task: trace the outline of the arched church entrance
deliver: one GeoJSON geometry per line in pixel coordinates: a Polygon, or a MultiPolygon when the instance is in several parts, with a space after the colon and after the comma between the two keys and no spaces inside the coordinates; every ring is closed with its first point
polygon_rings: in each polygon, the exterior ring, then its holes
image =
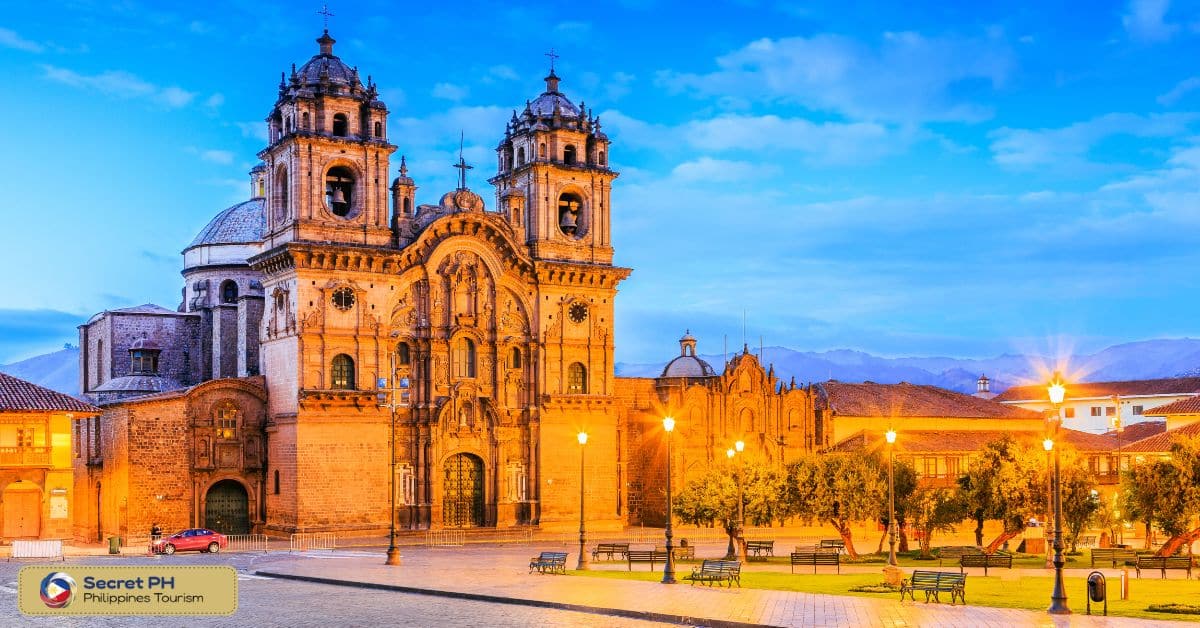
{"type": "Polygon", "coordinates": [[[37,538],[40,533],[41,500],[42,494],[41,487],[31,482],[20,481],[9,484],[2,493],[3,506],[3,535],[7,538],[37,538]]]}
{"type": "Polygon", "coordinates": [[[461,453],[450,457],[444,466],[443,509],[443,525],[448,528],[479,527],[484,525],[484,491],[483,484],[484,476],[482,460],[476,455],[461,453]]]}
{"type": "Polygon", "coordinates": [[[250,534],[250,528],[248,506],[248,495],[242,484],[234,480],[222,480],[213,485],[207,493],[205,505],[205,527],[224,534],[250,534]]]}

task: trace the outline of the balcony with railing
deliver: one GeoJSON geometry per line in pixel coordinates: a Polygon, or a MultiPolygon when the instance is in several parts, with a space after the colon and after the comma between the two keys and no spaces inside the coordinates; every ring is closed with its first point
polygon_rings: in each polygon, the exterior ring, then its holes
{"type": "Polygon", "coordinates": [[[0,447],[0,467],[27,466],[50,466],[52,447],[47,447],[19,446],[17,447],[0,447]]]}

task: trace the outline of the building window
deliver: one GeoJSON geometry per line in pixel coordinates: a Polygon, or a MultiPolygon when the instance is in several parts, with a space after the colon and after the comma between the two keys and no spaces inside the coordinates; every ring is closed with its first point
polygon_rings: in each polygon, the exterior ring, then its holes
{"type": "Polygon", "coordinates": [[[82,450],[86,444],[83,442],[82,421],[75,421],[75,457],[80,458],[82,454],[82,450]]]}
{"type": "Polygon", "coordinates": [[[1136,416],[1143,416],[1144,406],[1140,405],[1133,405],[1132,408],[1132,414],[1136,416]]]}
{"type": "Polygon", "coordinates": [[[576,163],[576,150],[575,146],[571,145],[567,145],[564,149],[564,158],[563,160],[565,164],[572,165],[576,163]]]}
{"type": "Polygon", "coordinates": [[[217,409],[215,419],[218,438],[228,440],[236,438],[238,413],[236,407],[230,404],[224,404],[217,409]]]}
{"type": "Polygon", "coordinates": [[[159,351],[153,350],[131,350],[131,369],[134,374],[149,375],[157,374],[159,351]]]}
{"type": "Polygon", "coordinates": [[[411,357],[409,345],[406,342],[402,342],[397,345],[396,352],[396,360],[398,365],[409,365],[411,361],[411,357]]]}
{"type": "Polygon", "coordinates": [[[348,125],[348,119],[346,115],[347,114],[340,113],[333,115],[333,135],[337,137],[343,137],[347,135],[348,125]]]}
{"type": "Polygon", "coordinates": [[[587,388],[587,371],[585,366],[577,362],[570,365],[568,369],[568,387],[567,394],[585,394],[588,392],[587,388]]]}
{"type": "Polygon", "coordinates": [[[510,359],[509,364],[510,368],[517,369],[521,368],[522,362],[521,356],[521,352],[519,347],[513,347],[510,355],[510,359]]]}
{"type": "Polygon", "coordinates": [[[382,137],[383,134],[382,129],[382,123],[377,121],[374,124],[374,133],[375,137],[382,137]]]}
{"type": "Polygon", "coordinates": [[[476,376],[476,351],[474,342],[470,339],[465,337],[458,340],[454,346],[453,362],[454,374],[455,377],[461,377],[472,378],[476,376]]]}
{"type": "Polygon", "coordinates": [[[572,193],[565,193],[560,196],[558,201],[559,221],[559,226],[562,233],[568,236],[574,236],[578,231],[581,214],[582,204],[582,199],[579,195],[572,193]]]}
{"type": "Polygon", "coordinates": [[[17,447],[22,448],[32,447],[34,443],[34,428],[18,428],[16,432],[16,441],[17,447]]]}
{"type": "Polygon", "coordinates": [[[1066,407],[1068,408],[1064,408],[1064,412],[1065,418],[1075,418],[1075,408],[1071,407],[1066,407]]]}
{"type": "Polygon", "coordinates": [[[1115,416],[1116,414],[1116,407],[1105,407],[1105,415],[1109,417],[1115,416]]]}
{"type": "Polygon", "coordinates": [[[1102,412],[1103,408],[1099,406],[1092,406],[1090,409],[1090,415],[1093,417],[1098,417],[1102,416],[1102,412]]]}
{"type": "Polygon", "coordinates": [[[349,390],[355,388],[355,382],[354,363],[352,358],[344,354],[339,354],[333,358],[332,362],[331,377],[332,388],[349,390]]]}
{"type": "Polygon", "coordinates": [[[547,154],[546,145],[544,142],[539,145],[539,158],[545,159],[547,154]]]}
{"type": "Polygon", "coordinates": [[[276,496],[280,494],[280,473],[277,468],[273,473],[273,492],[276,496]]]}
{"type": "Polygon", "coordinates": [[[307,112],[302,112],[302,129],[306,131],[310,129],[310,114],[307,112]]]}
{"type": "Polygon", "coordinates": [[[236,282],[232,280],[226,280],[221,285],[221,301],[225,304],[234,304],[237,302],[238,294],[238,286],[236,282]]]}
{"type": "Polygon", "coordinates": [[[407,506],[416,504],[415,494],[416,484],[416,480],[414,470],[410,465],[405,464],[399,466],[396,471],[396,501],[398,505],[403,505],[407,506]]]}
{"type": "Polygon", "coordinates": [[[517,165],[519,166],[524,165],[526,159],[526,155],[524,147],[519,147],[517,153],[517,165]]]}
{"type": "Polygon", "coordinates": [[[342,166],[336,166],[328,170],[326,177],[326,189],[325,198],[328,209],[335,215],[341,217],[349,217],[353,207],[355,178],[353,173],[349,168],[342,166]]]}
{"type": "Polygon", "coordinates": [[[605,151],[599,151],[598,156],[598,161],[599,165],[604,166],[606,165],[606,158],[605,151]]]}

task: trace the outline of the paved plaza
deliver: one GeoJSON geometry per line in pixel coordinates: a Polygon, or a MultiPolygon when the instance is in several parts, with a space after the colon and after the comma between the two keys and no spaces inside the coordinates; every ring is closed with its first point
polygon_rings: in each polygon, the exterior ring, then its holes
{"type": "MultiPolygon", "coordinates": [[[[239,571],[239,612],[231,618],[96,617],[67,619],[23,617],[16,609],[16,573],[25,562],[0,562],[0,625],[7,626],[459,626],[630,626],[675,625],[718,626],[1064,626],[1178,626],[1182,623],[1075,615],[1054,620],[1040,611],[900,602],[893,596],[873,598],[735,588],[729,589],[616,579],[529,574],[528,557],[547,547],[540,545],[472,545],[450,548],[404,547],[401,567],[384,566],[382,549],[372,548],[208,555],[189,554],[157,559],[144,556],[69,556],[66,564],[130,564],[231,565],[239,571]]],[[[750,565],[750,570],[787,570],[786,565],[750,565]]],[[[599,563],[594,569],[626,569],[625,563],[599,563]]],[[[878,571],[878,566],[846,566],[845,571],[878,571]]],[[[570,552],[568,567],[573,567],[577,555],[572,548],[556,547],[570,552]]],[[[691,570],[681,566],[680,577],[691,570]]]]}

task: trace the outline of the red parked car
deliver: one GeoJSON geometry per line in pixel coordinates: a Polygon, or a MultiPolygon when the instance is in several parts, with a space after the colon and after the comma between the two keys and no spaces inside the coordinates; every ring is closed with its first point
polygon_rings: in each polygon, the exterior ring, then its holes
{"type": "Polygon", "coordinates": [[[228,546],[227,536],[208,529],[185,529],[170,536],[155,540],[152,545],[152,552],[171,555],[178,551],[185,551],[194,550],[203,552],[216,553],[228,546]]]}

